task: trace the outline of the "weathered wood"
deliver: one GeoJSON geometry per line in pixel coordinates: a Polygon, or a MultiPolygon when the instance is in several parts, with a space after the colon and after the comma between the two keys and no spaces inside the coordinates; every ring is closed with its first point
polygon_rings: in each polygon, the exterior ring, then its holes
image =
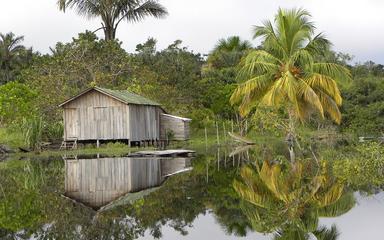
{"type": "Polygon", "coordinates": [[[110,203],[131,192],[137,192],[146,189],[159,186],[167,177],[190,169],[190,158],[163,158],[155,157],[140,158],[124,157],[122,158],[107,158],[91,159],[65,160],[65,196],[97,209],[110,203]]]}
{"type": "Polygon", "coordinates": [[[165,114],[164,110],[159,105],[154,103],[149,105],[136,103],[132,103],[121,101],[115,97],[105,93],[106,89],[102,90],[96,88],[87,91],[71,99],[60,105],[63,109],[64,127],[64,140],[71,138],[76,138],[80,141],[90,140],[94,141],[101,140],[128,140],[129,143],[134,142],[148,144],[157,140],[164,140],[166,129],[171,130],[175,136],[174,140],[185,140],[189,139],[189,125],[190,119],[183,118],[165,114]]]}
{"type": "Polygon", "coordinates": [[[161,128],[160,126],[161,132],[161,139],[167,139],[168,135],[167,133],[172,133],[173,135],[173,140],[188,140],[190,137],[190,128],[189,126],[191,119],[179,117],[167,114],[161,114],[160,116],[161,128]]]}
{"type": "Polygon", "coordinates": [[[73,138],[80,140],[117,140],[126,139],[132,141],[154,140],[160,138],[160,115],[164,111],[158,106],[127,104],[121,102],[111,97],[97,91],[92,90],[67,103],[63,106],[64,130],[64,139],[73,138]]]}

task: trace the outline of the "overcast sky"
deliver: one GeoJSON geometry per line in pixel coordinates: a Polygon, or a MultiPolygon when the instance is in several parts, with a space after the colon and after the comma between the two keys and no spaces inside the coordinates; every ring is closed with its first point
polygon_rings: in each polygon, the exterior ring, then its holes
{"type": "MultiPolygon", "coordinates": [[[[384,63],[384,0],[378,0],[161,0],[160,2],[169,10],[169,17],[160,20],[149,18],[142,22],[133,24],[129,23],[122,23],[118,30],[117,37],[123,42],[123,46],[128,52],[133,52],[137,44],[143,42],[149,37],[157,38],[159,49],[167,46],[177,39],[181,39],[188,48],[196,52],[208,53],[219,39],[233,35],[238,35],[245,39],[251,40],[251,30],[253,25],[260,25],[263,19],[272,19],[279,7],[302,7],[310,11],[319,31],[324,32],[334,45],[334,50],[349,53],[355,56],[354,62],[370,60],[380,63],[384,63]]],[[[45,53],[49,52],[49,47],[54,46],[57,41],[68,42],[81,31],[97,29],[100,25],[100,19],[88,20],[69,10],[65,13],[59,11],[56,4],[57,0],[0,0],[0,32],[4,33],[11,31],[18,35],[25,35],[25,45],[31,46],[36,50],[45,53]]],[[[258,41],[252,41],[256,46],[258,41]]],[[[98,34],[102,37],[102,31],[98,34]]]]}

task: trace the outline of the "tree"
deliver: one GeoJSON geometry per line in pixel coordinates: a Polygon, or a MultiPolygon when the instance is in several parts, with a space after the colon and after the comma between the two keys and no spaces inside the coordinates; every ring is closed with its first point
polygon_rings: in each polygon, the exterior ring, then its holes
{"type": "Polygon", "coordinates": [[[240,60],[246,52],[252,49],[252,45],[249,41],[245,40],[241,40],[239,36],[232,36],[225,39],[220,39],[208,57],[207,62],[209,66],[216,68],[228,67],[232,67],[238,64],[240,60]]]}
{"type": "Polygon", "coordinates": [[[15,36],[12,32],[5,34],[0,34],[0,83],[6,83],[14,79],[14,70],[18,68],[29,56],[32,51],[31,50],[27,51],[25,47],[19,44],[24,40],[24,36],[15,36]]]}
{"type": "Polygon", "coordinates": [[[59,9],[64,11],[68,8],[75,8],[79,14],[89,18],[93,18],[100,17],[102,21],[102,27],[96,30],[103,29],[105,36],[105,40],[114,40],[116,36],[116,32],[117,28],[122,21],[125,20],[129,22],[137,22],[148,16],[152,16],[158,18],[164,17],[168,14],[166,8],[157,2],[157,0],[84,0],[58,0],[59,9]]]}
{"type": "MultiPolygon", "coordinates": [[[[336,81],[351,78],[349,69],[335,63],[319,62],[315,60],[316,56],[321,54],[330,47],[330,43],[321,33],[314,36],[315,26],[309,19],[310,14],[302,9],[294,9],[290,10],[280,9],[275,18],[275,25],[270,21],[265,21],[263,26],[256,26],[254,30],[254,38],[262,38],[262,50],[252,50],[240,63],[238,78],[245,81],[240,83],[230,99],[232,104],[240,103],[240,111],[242,115],[247,115],[257,105],[277,106],[282,105],[286,107],[290,121],[288,129],[289,142],[293,142],[295,134],[294,127],[296,119],[303,121],[312,113],[317,112],[322,118],[326,114],[339,124],[341,120],[341,114],[338,107],[342,104],[342,98],[336,81]]],[[[289,145],[289,149],[293,154],[293,146],[289,145]]]]}
{"type": "Polygon", "coordinates": [[[52,55],[38,56],[30,66],[22,71],[20,78],[32,89],[38,93],[37,102],[38,107],[45,120],[51,123],[62,118],[61,112],[57,105],[66,99],[84,89],[96,85],[108,88],[114,88],[118,87],[123,88],[128,85],[131,78],[132,67],[131,58],[117,41],[107,41],[98,39],[94,33],[88,31],[85,33],[80,33],[77,38],[73,38],[73,41],[68,43],[57,43],[52,50],[52,55]]]}
{"type": "Polygon", "coordinates": [[[200,87],[201,96],[200,98],[203,106],[209,109],[218,117],[226,119],[235,118],[235,114],[237,114],[234,107],[228,104],[228,102],[232,93],[236,87],[236,66],[239,64],[240,60],[252,47],[251,42],[244,40],[237,36],[232,36],[225,39],[220,39],[212,50],[208,56],[207,61],[202,72],[203,77],[198,84],[200,87]]]}

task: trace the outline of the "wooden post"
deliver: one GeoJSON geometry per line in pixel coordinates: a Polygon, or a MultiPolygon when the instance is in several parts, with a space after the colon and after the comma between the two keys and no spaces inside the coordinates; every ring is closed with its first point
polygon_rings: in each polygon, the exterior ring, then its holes
{"type": "Polygon", "coordinates": [[[219,132],[218,121],[216,121],[216,126],[217,140],[217,145],[220,145],[219,136],[219,132]]]}
{"type": "Polygon", "coordinates": [[[207,129],[205,125],[205,138],[206,152],[208,147],[207,138],[207,129]]]}
{"type": "Polygon", "coordinates": [[[98,138],[96,142],[97,148],[101,147],[100,146],[100,142],[98,138]]]}
{"type": "Polygon", "coordinates": [[[224,137],[223,135],[224,141],[225,143],[226,141],[226,133],[225,122],[223,122],[223,131],[224,137]]]}

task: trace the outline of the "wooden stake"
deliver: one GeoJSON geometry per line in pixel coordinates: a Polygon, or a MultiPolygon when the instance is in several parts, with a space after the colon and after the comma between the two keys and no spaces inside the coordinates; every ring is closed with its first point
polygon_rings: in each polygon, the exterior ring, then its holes
{"type": "Polygon", "coordinates": [[[207,138],[207,129],[205,126],[205,138],[206,152],[208,147],[207,138]]]}
{"type": "Polygon", "coordinates": [[[226,142],[226,133],[225,122],[223,122],[223,132],[224,136],[223,139],[224,137],[224,142],[226,142]]]}
{"type": "Polygon", "coordinates": [[[216,126],[217,140],[217,145],[220,145],[219,136],[219,130],[218,123],[216,120],[216,126]]]}

